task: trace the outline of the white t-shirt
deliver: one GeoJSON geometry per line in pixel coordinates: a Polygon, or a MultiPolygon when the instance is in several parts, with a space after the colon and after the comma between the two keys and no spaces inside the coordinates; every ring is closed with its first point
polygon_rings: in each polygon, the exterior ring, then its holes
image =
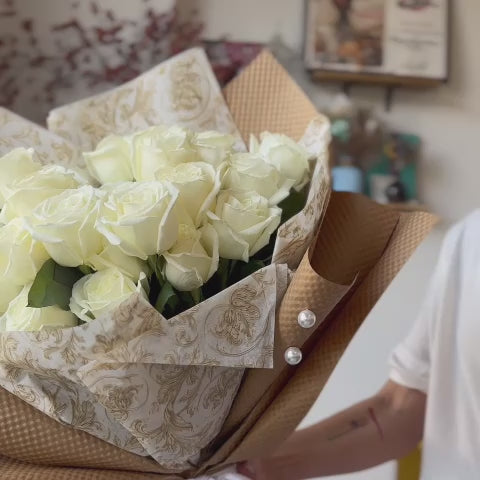
{"type": "Polygon", "coordinates": [[[447,480],[480,479],[480,211],[477,211],[453,228],[446,237],[433,278],[420,315],[409,336],[393,352],[391,360],[391,379],[399,384],[422,391],[428,394],[423,450],[422,480],[447,480]]]}

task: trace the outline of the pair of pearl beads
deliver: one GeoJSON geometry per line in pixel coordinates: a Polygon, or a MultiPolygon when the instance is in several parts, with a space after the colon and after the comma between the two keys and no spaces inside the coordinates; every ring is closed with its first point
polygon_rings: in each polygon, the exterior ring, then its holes
{"type": "MultiPolygon", "coordinates": [[[[297,319],[299,326],[306,329],[314,326],[316,322],[316,317],[315,313],[309,310],[302,310],[298,315],[297,319]]],[[[285,352],[284,356],[286,363],[293,366],[298,365],[301,361],[303,356],[301,350],[297,347],[288,347],[285,352]]]]}

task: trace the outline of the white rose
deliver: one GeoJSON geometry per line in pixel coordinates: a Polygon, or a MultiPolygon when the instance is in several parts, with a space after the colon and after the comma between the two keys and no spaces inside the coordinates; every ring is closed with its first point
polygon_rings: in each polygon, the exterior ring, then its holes
{"type": "Polygon", "coordinates": [[[28,296],[31,285],[30,283],[22,288],[19,294],[10,303],[7,310],[0,319],[0,330],[11,331],[38,331],[45,327],[57,328],[77,326],[78,320],[72,312],[63,310],[57,306],[51,306],[40,308],[34,308],[28,307],[28,296]]]}
{"type": "Polygon", "coordinates": [[[192,139],[192,143],[196,150],[201,160],[211,164],[215,167],[217,167],[226,160],[233,151],[233,146],[235,142],[235,138],[233,136],[214,131],[205,131],[194,135],[192,139]]]}
{"type": "Polygon", "coordinates": [[[221,258],[242,260],[246,262],[252,256],[269,243],[270,237],[280,224],[282,210],[276,206],[270,207],[267,199],[254,192],[244,192],[222,191],[218,198],[215,212],[206,212],[219,237],[219,253],[221,258]]]}
{"type": "Polygon", "coordinates": [[[269,132],[262,132],[260,145],[257,139],[252,135],[250,138],[250,152],[259,154],[264,158],[266,162],[274,166],[280,173],[283,177],[293,181],[293,185],[296,189],[300,189],[309,181],[309,154],[307,150],[292,139],[285,135],[279,134],[273,134],[269,132]]]}
{"type": "Polygon", "coordinates": [[[28,176],[41,169],[42,164],[34,160],[34,149],[17,148],[0,158],[0,208],[3,208],[5,199],[5,187],[18,180],[28,176]]]}
{"type": "Polygon", "coordinates": [[[31,217],[26,219],[26,224],[33,237],[42,242],[50,256],[60,265],[71,267],[75,267],[83,264],[90,258],[102,250],[102,236],[96,231],[95,226],[99,213],[100,201],[97,191],[92,186],[86,185],[77,189],[67,190],[56,196],[46,200],[33,210],[31,217]]]}
{"type": "Polygon", "coordinates": [[[133,166],[134,178],[139,181],[148,181],[155,180],[157,171],[166,168],[170,168],[181,163],[199,160],[198,154],[192,147],[190,140],[191,136],[190,132],[178,126],[170,127],[156,126],[133,136],[133,166]]]}
{"type": "Polygon", "coordinates": [[[122,274],[118,268],[109,268],[83,277],[74,284],[70,304],[70,309],[77,317],[86,322],[88,322],[106,313],[110,312],[135,293],[140,293],[143,297],[147,299],[147,295],[142,287],[141,282],[143,278],[136,284],[128,277],[122,274]]]}
{"type": "Polygon", "coordinates": [[[132,152],[131,140],[127,137],[123,137],[115,135],[111,135],[101,140],[94,151],[84,153],[83,156],[89,173],[98,181],[102,184],[133,180],[133,172],[131,160],[132,152]]]}
{"type": "Polygon", "coordinates": [[[34,208],[35,208],[43,201],[51,197],[55,196],[68,189],[74,189],[86,182],[84,178],[77,172],[58,165],[50,165],[44,167],[27,177],[15,181],[8,185],[3,189],[5,198],[5,204],[0,215],[0,222],[5,223],[16,217],[29,216],[34,208]]]}
{"type": "Polygon", "coordinates": [[[210,279],[213,274],[217,271],[219,259],[219,245],[218,236],[215,229],[209,224],[204,225],[201,229],[196,229],[192,221],[185,220],[184,216],[180,224],[179,231],[179,235],[176,243],[168,252],[163,255],[165,259],[165,268],[164,272],[167,279],[175,288],[181,291],[191,291],[200,287],[210,279]]]}
{"type": "Polygon", "coordinates": [[[221,186],[220,171],[218,173],[213,166],[205,162],[194,162],[190,163],[183,163],[171,168],[160,170],[157,173],[157,179],[170,182],[179,190],[179,203],[190,217],[194,220],[195,225],[199,226],[202,222],[204,214],[210,207],[215,200],[221,186]]]}
{"type": "Polygon", "coordinates": [[[91,267],[96,271],[104,270],[108,268],[117,267],[121,272],[123,274],[129,277],[136,282],[138,281],[142,273],[146,274],[149,273],[149,268],[146,262],[139,258],[127,255],[117,246],[109,244],[105,238],[104,246],[101,252],[93,256],[86,261],[86,264],[91,267]]]}
{"type": "Polygon", "coordinates": [[[248,192],[253,191],[268,199],[270,205],[275,205],[287,197],[293,184],[292,180],[284,178],[275,167],[265,162],[263,158],[258,155],[247,153],[236,153],[230,157],[225,175],[223,179],[223,187],[226,189],[248,192]]]}
{"type": "Polygon", "coordinates": [[[16,219],[1,227],[0,228],[0,313],[5,312],[10,301],[18,295],[24,285],[33,281],[38,271],[49,257],[43,245],[32,238],[30,234],[25,228],[21,219],[16,219]]]}
{"type": "Polygon", "coordinates": [[[178,222],[174,209],[178,196],[178,191],[171,185],[165,182],[154,181],[150,182],[125,182],[107,189],[106,196],[97,224],[97,228],[112,245],[118,246],[126,254],[146,260],[148,256],[166,251],[175,243],[178,233],[178,222]]]}

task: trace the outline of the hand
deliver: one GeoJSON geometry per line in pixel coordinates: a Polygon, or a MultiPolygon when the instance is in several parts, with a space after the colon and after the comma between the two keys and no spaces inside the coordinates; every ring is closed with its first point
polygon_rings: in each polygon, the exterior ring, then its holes
{"type": "Polygon", "coordinates": [[[241,474],[252,480],[268,480],[273,479],[267,472],[266,466],[262,460],[251,460],[253,461],[243,462],[237,465],[237,471],[241,474]]]}

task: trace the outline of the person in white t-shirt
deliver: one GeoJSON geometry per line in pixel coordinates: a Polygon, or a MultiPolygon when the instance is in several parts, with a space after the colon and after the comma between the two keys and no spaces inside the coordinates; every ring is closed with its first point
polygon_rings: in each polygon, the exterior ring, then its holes
{"type": "Polygon", "coordinates": [[[330,418],[304,430],[298,431],[270,458],[258,459],[239,466],[238,471],[256,480],[296,480],[359,471],[408,454],[423,440],[422,480],[463,480],[480,479],[480,210],[453,228],[446,237],[421,313],[410,334],[392,353],[390,379],[380,392],[368,399],[330,418]]]}

